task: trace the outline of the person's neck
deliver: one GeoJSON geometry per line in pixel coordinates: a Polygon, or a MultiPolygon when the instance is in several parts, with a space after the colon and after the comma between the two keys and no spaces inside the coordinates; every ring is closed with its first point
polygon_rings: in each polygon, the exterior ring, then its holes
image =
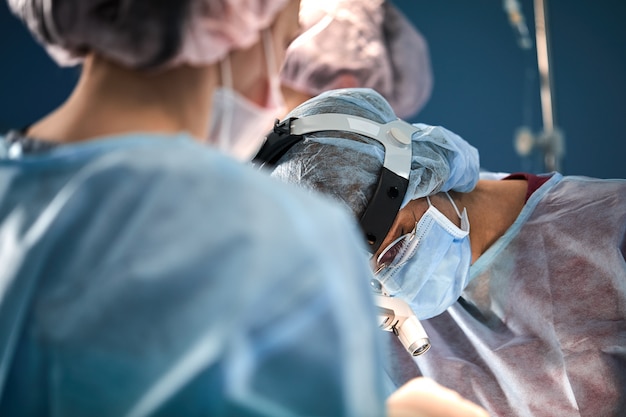
{"type": "Polygon", "coordinates": [[[56,142],[75,142],[97,137],[135,132],[158,133],[175,133],[184,131],[199,139],[206,139],[212,98],[211,92],[217,84],[215,66],[199,68],[185,66],[154,72],[146,72],[124,68],[99,56],[90,56],[85,61],[80,79],[71,96],[57,109],[30,127],[27,133],[30,136],[56,142]]]}
{"type": "Polygon", "coordinates": [[[459,207],[466,207],[470,224],[470,239],[472,250],[472,263],[474,262],[502,236],[514,222],[523,208],[528,185],[526,180],[509,180],[503,181],[479,180],[474,190],[469,193],[454,193],[454,198],[459,207]]]}

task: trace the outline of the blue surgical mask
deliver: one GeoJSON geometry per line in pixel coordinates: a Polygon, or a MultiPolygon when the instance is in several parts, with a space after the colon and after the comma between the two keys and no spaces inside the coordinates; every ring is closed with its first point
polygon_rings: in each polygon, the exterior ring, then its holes
{"type": "Polygon", "coordinates": [[[469,222],[465,208],[461,214],[449,195],[447,195],[461,221],[461,228],[458,227],[428,201],[429,207],[411,233],[404,235],[397,239],[384,250],[378,258],[379,264],[390,252],[394,254],[389,263],[381,265],[375,275],[388,294],[405,300],[411,307],[419,319],[431,318],[443,312],[457,300],[469,282],[469,272],[472,255],[469,239],[469,222]]]}

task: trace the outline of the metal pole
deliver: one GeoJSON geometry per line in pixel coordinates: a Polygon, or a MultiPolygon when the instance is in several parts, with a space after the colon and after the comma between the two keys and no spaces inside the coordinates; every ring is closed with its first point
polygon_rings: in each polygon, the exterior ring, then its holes
{"type": "Polygon", "coordinates": [[[545,169],[549,171],[556,171],[560,170],[560,160],[564,151],[564,139],[562,133],[557,127],[553,92],[554,94],[553,77],[551,71],[551,56],[548,35],[547,0],[534,0],[535,24],[536,43],[538,66],[540,81],[540,94],[542,110],[543,130],[538,142],[539,146],[544,150],[544,161],[545,169]]]}

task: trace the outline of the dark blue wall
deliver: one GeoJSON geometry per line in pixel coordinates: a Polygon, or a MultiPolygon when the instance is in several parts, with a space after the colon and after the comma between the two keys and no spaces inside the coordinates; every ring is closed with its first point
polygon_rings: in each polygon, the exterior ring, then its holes
{"type": "MultiPolygon", "coordinates": [[[[460,134],[479,149],[483,167],[498,171],[542,171],[543,164],[539,153],[524,160],[516,155],[513,145],[513,137],[517,128],[526,124],[538,133],[542,127],[536,49],[526,52],[518,47],[500,0],[447,0],[443,1],[409,0],[394,0],[429,40],[434,70],[435,84],[431,100],[416,119],[427,123],[443,125],[460,134]]],[[[626,3],[621,0],[584,1],[580,0],[547,0],[557,123],[565,133],[566,153],[561,170],[568,174],[626,178],[626,143],[625,139],[626,89],[626,3]]],[[[520,0],[530,31],[534,39],[534,17],[533,0],[520,0]]]]}
{"type": "MultiPolygon", "coordinates": [[[[435,86],[431,100],[415,120],[443,125],[465,137],[480,150],[483,167],[496,171],[542,171],[541,158],[537,154],[523,160],[513,151],[513,136],[519,126],[528,125],[537,133],[542,127],[535,51],[525,52],[518,47],[499,0],[395,0],[396,4],[413,20],[429,41],[435,76],[435,86]]],[[[621,0],[548,0],[557,122],[566,135],[566,154],[561,168],[565,173],[604,177],[626,177],[624,129],[626,108],[626,3],[621,0]]],[[[25,125],[51,110],[65,98],[77,78],[77,69],[57,68],[17,20],[11,17],[3,0],[0,4],[0,49],[4,61],[0,65],[0,129],[25,125]]],[[[534,30],[533,4],[531,0],[520,0],[530,28],[534,30]]]]}
{"type": "Polygon", "coordinates": [[[62,69],[58,67],[32,38],[22,23],[11,15],[5,0],[0,0],[0,50],[2,58],[0,65],[0,129],[19,127],[32,122],[48,112],[65,99],[78,77],[78,68],[62,69]]]}

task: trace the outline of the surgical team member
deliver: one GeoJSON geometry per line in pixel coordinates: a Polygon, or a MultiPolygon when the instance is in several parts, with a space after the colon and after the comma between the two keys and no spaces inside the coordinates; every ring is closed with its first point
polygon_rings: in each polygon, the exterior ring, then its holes
{"type": "Polygon", "coordinates": [[[425,105],[432,91],[433,77],[427,42],[422,35],[390,1],[378,0],[301,0],[299,17],[302,33],[288,46],[281,74],[281,80],[286,106],[290,110],[305,101],[327,90],[350,87],[365,87],[374,89],[384,96],[399,117],[406,118],[413,116],[425,105]]]}
{"type": "MultiPolygon", "coordinates": [[[[500,180],[478,180],[478,154],[459,137],[446,129],[419,124],[411,138],[412,162],[407,194],[394,222],[373,258],[377,283],[391,295],[401,297],[410,304],[422,322],[433,347],[425,354],[411,359],[397,342],[389,372],[398,384],[415,375],[426,375],[486,408],[491,416],[549,417],[622,416],[626,414],[626,179],[605,180],[582,177],[565,177],[555,172],[543,175],[515,174],[500,180]]],[[[372,197],[383,162],[384,151],[378,142],[353,133],[329,131],[308,135],[284,155],[274,170],[273,176],[330,195],[345,204],[359,219],[372,197]]],[[[385,124],[397,118],[383,98],[372,90],[347,90],[327,92],[301,105],[288,116],[297,117],[323,113],[347,113],[385,124]]]]}
{"type": "MultiPolygon", "coordinates": [[[[233,154],[238,134],[264,128],[259,121],[274,113],[280,100],[275,66],[297,28],[298,0],[191,0],[110,2],[91,0],[8,0],[12,11],[22,19],[60,65],[82,63],[82,75],[70,98],[58,108],[28,128],[0,136],[0,415],[15,416],[382,416],[386,414],[378,336],[367,277],[371,274],[357,247],[359,239],[349,217],[333,205],[272,180],[201,143],[207,141],[233,154]]],[[[484,416],[456,394],[422,378],[410,381],[387,401],[390,416],[422,411],[426,415],[484,416]]]]}
{"type": "Polygon", "coordinates": [[[325,415],[384,416],[386,402],[380,387],[379,352],[371,297],[363,276],[369,272],[354,244],[355,232],[348,218],[334,206],[280,184],[205,145],[211,124],[237,122],[218,145],[229,152],[236,135],[259,121],[236,114],[236,102],[266,110],[272,94],[266,60],[271,47],[278,58],[297,30],[298,1],[278,0],[98,1],[90,0],[8,1],[11,10],[21,18],[60,65],[83,63],[80,82],[64,104],[26,129],[0,136],[0,347],[0,416],[270,416],[325,415]]]}

